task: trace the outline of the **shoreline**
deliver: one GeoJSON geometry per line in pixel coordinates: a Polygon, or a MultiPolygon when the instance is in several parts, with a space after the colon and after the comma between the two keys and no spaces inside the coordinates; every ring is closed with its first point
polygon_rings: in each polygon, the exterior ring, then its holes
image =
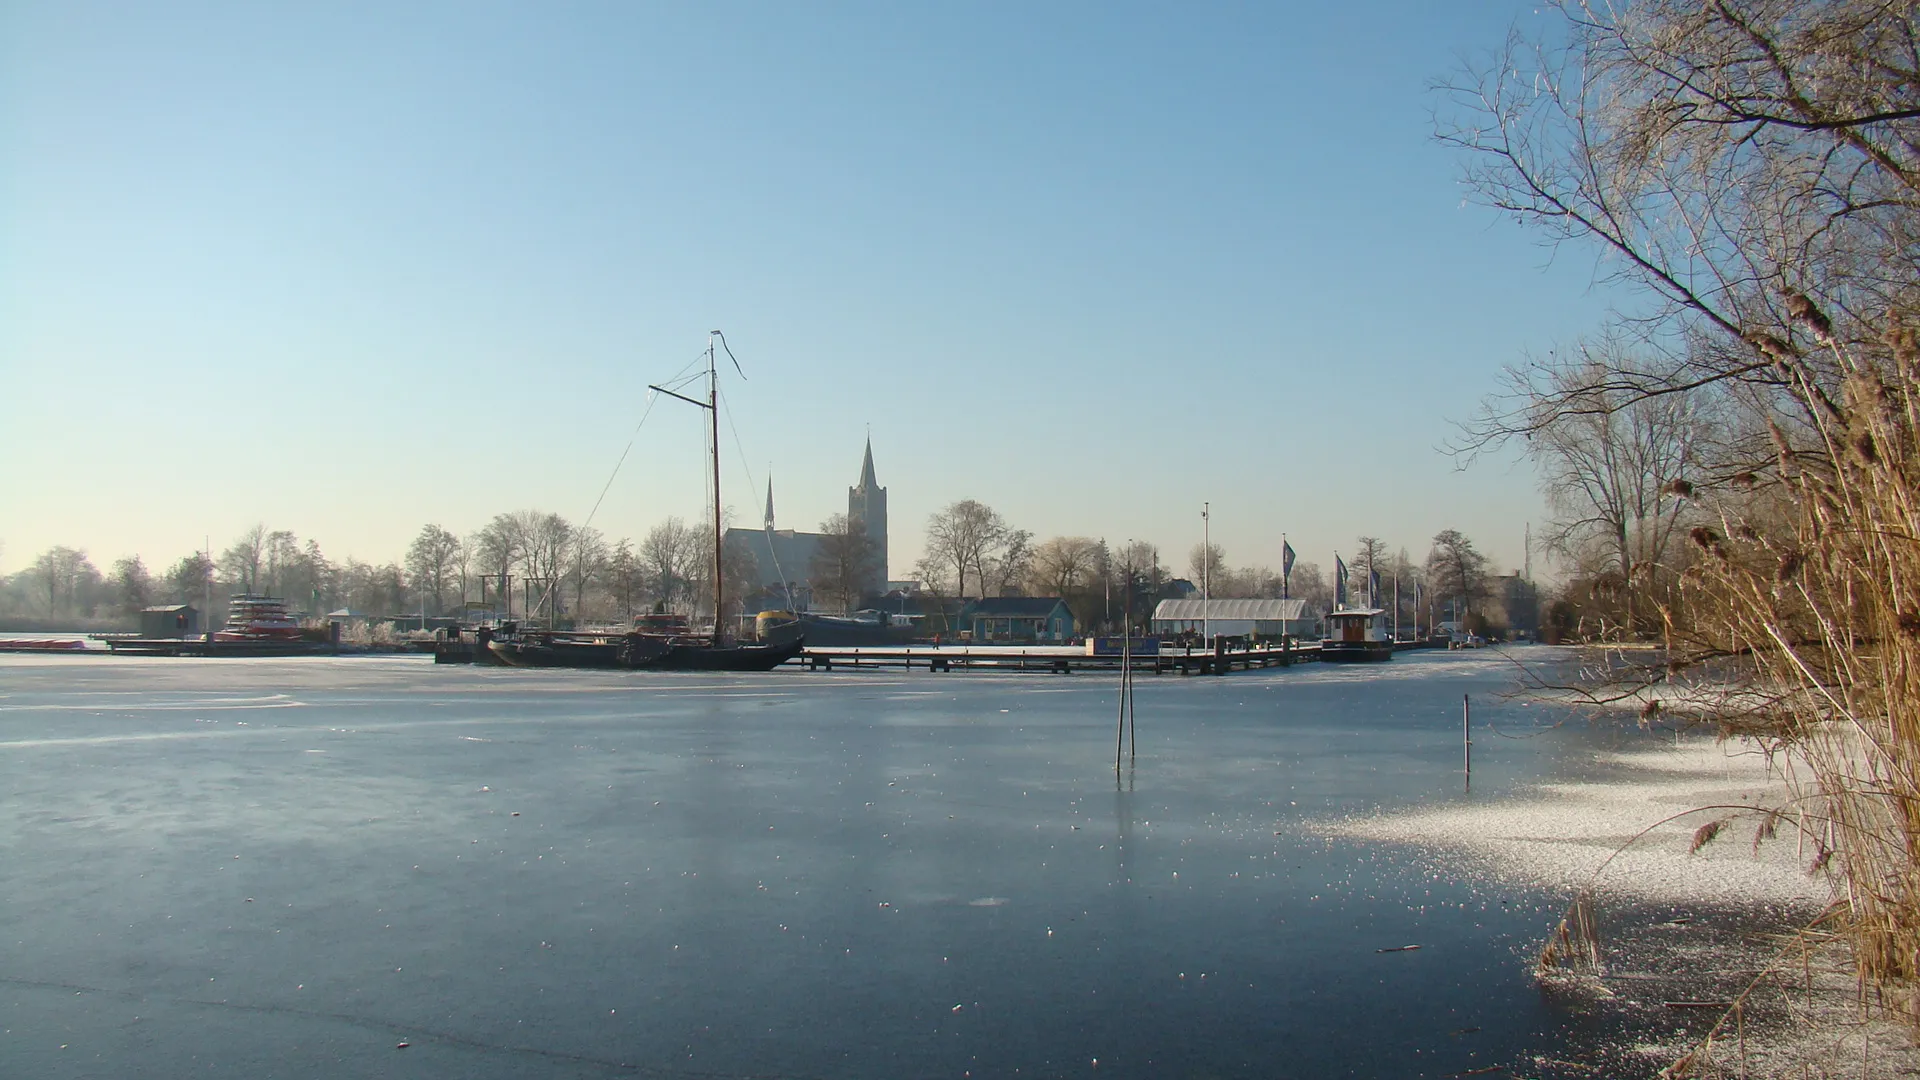
{"type": "MultiPolygon", "coordinates": [[[[1557,999],[1581,1029],[1508,1073],[1542,1078],[1611,1075],[1784,1077],[1860,1077],[1920,1073],[1920,1056],[1907,1026],[1864,1000],[1843,941],[1809,926],[1835,901],[1835,887],[1816,864],[1819,844],[1803,821],[1781,762],[1748,740],[1682,736],[1670,747],[1595,755],[1608,774],[1602,779],[1536,784],[1484,802],[1410,808],[1318,822],[1313,831],[1329,839],[1410,847],[1442,871],[1543,890],[1568,902],[1590,896],[1601,962],[1589,971],[1536,973],[1542,992],[1557,999]]],[[[1544,947],[1556,927],[1542,924],[1539,941],[1544,947]]]]}

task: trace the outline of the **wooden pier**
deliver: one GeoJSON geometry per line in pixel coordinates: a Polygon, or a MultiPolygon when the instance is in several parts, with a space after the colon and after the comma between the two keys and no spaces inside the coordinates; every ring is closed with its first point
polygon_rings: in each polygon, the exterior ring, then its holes
{"type": "MultiPolygon", "coordinates": [[[[1110,652],[1092,653],[1081,647],[962,645],[958,646],[874,647],[809,647],[793,662],[810,670],[893,668],[923,668],[931,672],[966,670],[1070,674],[1087,671],[1120,671],[1123,657],[1110,652]]],[[[1289,643],[1213,649],[1165,649],[1132,655],[1132,668],[1139,673],[1195,675],[1214,674],[1319,661],[1319,642],[1289,643]]]]}
{"type": "Polygon", "coordinates": [[[119,655],[221,657],[275,657],[332,655],[343,651],[338,644],[321,641],[224,641],[201,638],[148,638],[109,636],[103,638],[110,653],[119,655]]]}

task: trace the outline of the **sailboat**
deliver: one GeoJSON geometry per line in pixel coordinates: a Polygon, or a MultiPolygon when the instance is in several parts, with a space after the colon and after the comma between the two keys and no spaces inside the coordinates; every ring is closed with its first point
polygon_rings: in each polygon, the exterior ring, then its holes
{"type": "Polygon", "coordinates": [[[718,435],[718,409],[716,343],[724,344],[724,335],[718,329],[709,332],[708,350],[708,394],[705,402],[653,385],[648,388],[709,411],[713,496],[713,533],[712,574],[714,623],[710,640],[704,642],[683,638],[674,642],[651,667],[662,670],[737,671],[767,671],[799,656],[804,648],[804,635],[778,644],[754,644],[728,641],[725,634],[724,579],[720,441],[718,435]]]}
{"type": "Polygon", "coordinates": [[[744,643],[726,640],[724,611],[723,536],[721,514],[716,342],[725,343],[722,333],[710,331],[708,350],[708,393],[705,402],[653,384],[649,389],[709,411],[714,496],[712,569],[714,624],[710,635],[697,635],[684,631],[650,632],[646,626],[623,634],[600,634],[522,629],[509,624],[488,638],[485,646],[495,661],[512,666],[579,667],[684,671],[768,671],[800,655],[804,648],[803,635],[775,644],[744,643]]]}

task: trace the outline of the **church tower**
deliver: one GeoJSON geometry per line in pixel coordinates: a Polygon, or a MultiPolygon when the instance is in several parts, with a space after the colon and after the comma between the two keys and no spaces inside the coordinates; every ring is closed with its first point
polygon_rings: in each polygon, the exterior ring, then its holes
{"type": "Polygon", "coordinates": [[[863,463],[858,485],[850,489],[847,517],[850,523],[858,523],[875,546],[877,555],[876,590],[883,589],[889,577],[887,525],[887,490],[877,484],[869,436],[867,441],[863,463]]]}

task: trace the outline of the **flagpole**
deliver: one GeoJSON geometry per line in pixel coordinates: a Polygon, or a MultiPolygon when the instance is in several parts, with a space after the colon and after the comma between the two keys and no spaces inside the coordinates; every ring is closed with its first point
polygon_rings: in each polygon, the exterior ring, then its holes
{"type": "Polygon", "coordinates": [[[1203,551],[1202,555],[1203,625],[1203,640],[1207,643],[1207,647],[1211,648],[1210,624],[1210,573],[1212,557],[1210,545],[1210,502],[1203,502],[1203,551]]]}

